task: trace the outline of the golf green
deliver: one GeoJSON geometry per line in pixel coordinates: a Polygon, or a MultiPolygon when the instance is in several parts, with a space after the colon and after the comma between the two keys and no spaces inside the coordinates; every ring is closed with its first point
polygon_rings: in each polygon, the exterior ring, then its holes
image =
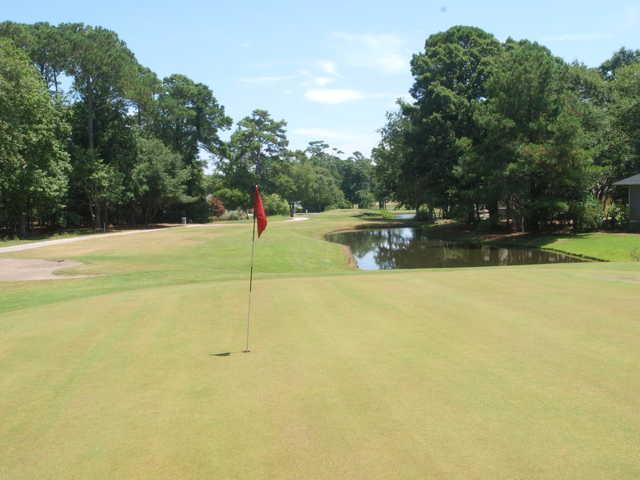
{"type": "MultiPolygon", "coordinates": [[[[84,265],[69,272],[86,278],[0,284],[0,477],[14,480],[83,478],[230,479],[615,478],[640,477],[640,324],[637,309],[640,286],[640,264],[633,262],[365,272],[354,270],[343,247],[322,240],[325,232],[364,222],[355,211],[321,214],[303,222],[273,221],[257,245],[251,353],[240,353],[244,345],[250,228],[249,224],[170,229],[149,234],[91,240],[11,254],[12,258],[74,259],[84,265]]],[[[605,235],[597,235],[599,250],[605,235]]]]}

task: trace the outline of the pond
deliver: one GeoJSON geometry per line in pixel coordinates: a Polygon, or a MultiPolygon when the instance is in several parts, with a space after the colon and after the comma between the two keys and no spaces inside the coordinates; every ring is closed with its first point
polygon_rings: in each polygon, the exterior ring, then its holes
{"type": "Polygon", "coordinates": [[[473,245],[430,238],[422,229],[412,227],[388,228],[338,232],[326,236],[327,240],[349,246],[359,269],[374,270],[416,268],[461,267],[518,265],[579,262],[584,261],[579,258],[555,252],[532,248],[514,247],[502,247],[482,245],[473,245]]]}
{"type": "Polygon", "coordinates": [[[394,217],[395,220],[407,220],[414,219],[415,217],[415,213],[402,213],[398,214],[395,214],[394,217]]]}

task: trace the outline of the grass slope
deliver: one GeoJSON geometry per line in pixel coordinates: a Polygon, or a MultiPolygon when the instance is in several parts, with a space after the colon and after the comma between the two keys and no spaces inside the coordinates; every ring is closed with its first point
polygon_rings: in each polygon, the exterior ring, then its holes
{"type": "Polygon", "coordinates": [[[106,239],[24,252],[23,257],[78,259],[87,263],[80,271],[102,275],[94,278],[0,285],[0,478],[20,479],[103,478],[285,478],[636,478],[640,475],[639,324],[636,313],[640,282],[638,263],[604,263],[383,272],[353,271],[341,246],[321,241],[324,232],[361,222],[350,213],[332,212],[298,223],[273,222],[258,244],[253,353],[242,354],[247,289],[246,274],[249,234],[247,226],[182,228],[145,235],[106,239]]]}
{"type": "Polygon", "coordinates": [[[524,239],[521,245],[545,248],[574,254],[586,257],[610,261],[621,262],[636,261],[640,260],[640,235],[629,233],[613,233],[596,232],[571,235],[548,235],[524,239]]]}

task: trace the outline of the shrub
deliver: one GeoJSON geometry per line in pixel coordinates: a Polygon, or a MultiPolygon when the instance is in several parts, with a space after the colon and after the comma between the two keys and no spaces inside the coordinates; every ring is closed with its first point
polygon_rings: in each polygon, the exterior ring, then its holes
{"type": "Polygon", "coordinates": [[[384,209],[385,210],[380,210],[380,215],[382,219],[387,220],[394,220],[396,214],[391,211],[384,209]]]}
{"type": "Polygon", "coordinates": [[[420,205],[416,212],[415,219],[419,221],[428,221],[430,222],[434,220],[433,211],[426,205],[420,205]]]}
{"type": "Polygon", "coordinates": [[[236,210],[240,208],[246,210],[251,203],[249,194],[238,189],[228,188],[223,188],[216,191],[213,195],[219,199],[225,205],[226,209],[236,210]]]}
{"type": "Polygon", "coordinates": [[[617,204],[613,204],[607,209],[605,217],[605,221],[606,225],[612,228],[617,228],[627,226],[629,222],[629,210],[626,206],[617,204]]]}
{"type": "Polygon", "coordinates": [[[266,215],[289,215],[289,206],[288,202],[278,195],[279,194],[272,194],[263,196],[263,202],[266,215]]]}
{"type": "Polygon", "coordinates": [[[238,210],[227,210],[220,218],[220,220],[227,220],[231,221],[238,220],[244,220],[248,218],[248,214],[245,211],[237,209],[238,210]]]}
{"type": "Polygon", "coordinates": [[[370,207],[375,201],[375,197],[371,191],[365,190],[360,190],[356,192],[356,202],[360,209],[365,209],[370,207]]]}
{"type": "Polygon", "coordinates": [[[353,208],[353,205],[349,202],[346,199],[342,198],[327,207],[326,210],[339,209],[349,209],[353,208]]]}
{"type": "Polygon", "coordinates": [[[594,196],[589,196],[583,201],[571,205],[570,213],[573,217],[575,222],[574,227],[578,230],[590,230],[597,229],[602,223],[604,217],[602,204],[594,196]]]}
{"type": "Polygon", "coordinates": [[[207,199],[208,203],[210,204],[213,216],[217,218],[221,217],[226,211],[225,207],[222,201],[218,197],[212,196],[208,196],[207,199]]]}

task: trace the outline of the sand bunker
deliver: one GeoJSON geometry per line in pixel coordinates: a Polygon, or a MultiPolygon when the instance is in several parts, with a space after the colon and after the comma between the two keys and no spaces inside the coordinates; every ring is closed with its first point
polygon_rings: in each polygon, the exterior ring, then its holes
{"type": "Polygon", "coordinates": [[[48,260],[24,259],[7,259],[0,259],[0,281],[19,281],[42,280],[61,279],[78,278],[82,276],[64,275],[55,275],[54,272],[62,269],[80,266],[79,262],[67,260],[52,261],[48,260]]]}

